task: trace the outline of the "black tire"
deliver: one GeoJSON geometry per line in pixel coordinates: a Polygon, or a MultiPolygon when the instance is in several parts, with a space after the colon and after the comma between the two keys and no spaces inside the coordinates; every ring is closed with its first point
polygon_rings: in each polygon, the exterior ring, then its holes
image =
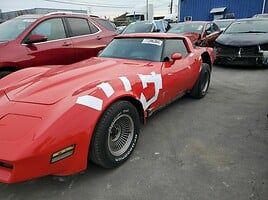
{"type": "Polygon", "coordinates": [[[90,156],[90,160],[96,164],[105,168],[112,168],[116,167],[120,165],[128,159],[130,155],[133,151],[136,145],[138,138],[140,128],[140,124],[139,115],[137,110],[134,105],[129,102],[125,101],[118,101],[113,104],[104,112],[97,125],[95,129],[91,144],[89,156],[90,156]]]}
{"type": "Polygon", "coordinates": [[[210,82],[210,76],[211,74],[209,65],[207,63],[203,63],[202,66],[202,68],[198,79],[191,91],[190,94],[193,98],[199,99],[204,97],[206,94],[208,90],[210,82]]]}

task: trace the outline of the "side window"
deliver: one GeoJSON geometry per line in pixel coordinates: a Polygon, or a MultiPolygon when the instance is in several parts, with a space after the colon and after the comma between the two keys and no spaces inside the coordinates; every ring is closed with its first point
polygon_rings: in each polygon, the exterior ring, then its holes
{"type": "Polygon", "coordinates": [[[218,31],[219,29],[219,28],[214,22],[212,25],[212,32],[218,31]]]}
{"type": "Polygon", "coordinates": [[[174,53],[181,53],[184,58],[188,53],[188,51],[185,45],[183,40],[181,39],[167,39],[165,43],[165,45],[163,55],[163,59],[161,60],[168,60],[169,57],[169,61],[171,59],[171,55],[174,53]]]}
{"type": "Polygon", "coordinates": [[[66,34],[63,23],[61,18],[52,18],[54,19],[49,19],[40,23],[39,25],[32,30],[31,34],[39,34],[47,36],[48,40],[48,41],[60,39],[66,38],[66,34]]]}
{"type": "Polygon", "coordinates": [[[99,31],[99,30],[95,25],[90,22],[88,22],[91,30],[91,33],[95,33],[99,31]]]}
{"type": "Polygon", "coordinates": [[[75,36],[79,36],[84,35],[91,34],[91,31],[89,26],[88,21],[87,19],[77,18],[67,18],[71,31],[71,35],[72,37],[75,36]]]}
{"type": "Polygon", "coordinates": [[[109,22],[109,21],[101,19],[95,18],[97,19],[93,19],[96,21],[107,29],[111,31],[115,31],[115,29],[116,31],[115,26],[111,25],[113,24],[109,22]]]}

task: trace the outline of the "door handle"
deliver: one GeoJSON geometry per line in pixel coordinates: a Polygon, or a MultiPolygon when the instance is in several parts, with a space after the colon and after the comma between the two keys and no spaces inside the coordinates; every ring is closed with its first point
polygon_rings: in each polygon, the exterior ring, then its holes
{"type": "Polygon", "coordinates": [[[97,40],[101,40],[103,38],[99,36],[96,37],[97,40]]]}
{"type": "Polygon", "coordinates": [[[63,46],[71,46],[71,43],[69,42],[65,42],[64,41],[63,46]]]}

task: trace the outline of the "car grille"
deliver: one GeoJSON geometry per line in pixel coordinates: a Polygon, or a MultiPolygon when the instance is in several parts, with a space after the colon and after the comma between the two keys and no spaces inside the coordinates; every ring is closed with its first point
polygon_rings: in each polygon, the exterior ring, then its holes
{"type": "MultiPolygon", "coordinates": [[[[217,48],[217,55],[220,56],[237,57],[260,57],[259,46],[255,45],[256,46],[251,46],[239,47],[231,46],[219,45],[218,43],[217,48]]],[[[260,45],[261,49],[264,50],[268,48],[268,45],[260,45]]]]}
{"type": "Polygon", "coordinates": [[[219,45],[218,44],[217,49],[219,49],[219,53],[222,55],[233,55],[238,53],[238,49],[240,48],[236,47],[228,46],[223,45],[219,45]]]}
{"type": "Polygon", "coordinates": [[[263,50],[268,51],[268,44],[262,44],[264,45],[260,45],[260,49],[263,50]]]}
{"type": "Polygon", "coordinates": [[[258,47],[259,46],[251,46],[247,47],[241,47],[239,50],[242,57],[244,55],[249,56],[255,56],[259,54],[258,47]]]}

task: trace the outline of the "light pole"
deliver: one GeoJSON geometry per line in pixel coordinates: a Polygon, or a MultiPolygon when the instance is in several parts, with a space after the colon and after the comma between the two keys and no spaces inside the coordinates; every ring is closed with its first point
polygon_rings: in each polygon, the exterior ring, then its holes
{"type": "Polygon", "coordinates": [[[149,10],[148,12],[149,8],[149,0],[146,0],[146,20],[148,20],[149,14],[148,15],[149,10]]]}
{"type": "Polygon", "coordinates": [[[265,11],[266,0],[263,0],[262,15],[264,13],[265,11]]]}
{"type": "Polygon", "coordinates": [[[173,8],[173,0],[171,0],[170,5],[170,14],[172,14],[173,8]]]}
{"type": "Polygon", "coordinates": [[[181,0],[178,0],[178,22],[180,22],[181,12],[181,0]]]}

